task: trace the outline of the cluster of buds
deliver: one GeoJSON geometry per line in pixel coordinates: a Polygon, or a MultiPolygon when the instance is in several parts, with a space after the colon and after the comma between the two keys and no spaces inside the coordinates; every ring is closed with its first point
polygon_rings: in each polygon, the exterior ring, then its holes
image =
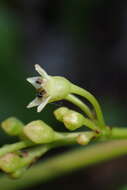
{"type": "Polygon", "coordinates": [[[17,151],[11,151],[11,145],[7,145],[3,147],[5,153],[0,158],[0,169],[6,173],[12,178],[19,178],[34,161],[35,163],[36,158],[41,156],[44,152],[40,149],[34,148],[30,149],[29,146],[35,147],[35,145],[40,144],[44,144],[53,142],[57,140],[59,135],[55,132],[52,128],[42,121],[35,121],[28,123],[30,124],[25,125],[18,119],[14,117],[10,117],[1,123],[1,126],[4,131],[7,134],[11,136],[17,136],[20,140],[22,142],[26,143],[26,148],[28,148],[25,152],[20,150],[20,147],[18,151],[18,144],[12,144],[12,150],[16,148],[17,151]]]}
{"type": "Polygon", "coordinates": [[[35,87],[37,93],[36,97],[26,108],[31,108],[37,106],[37,111],[41,112],[46,105],[51,102],[62,100],[68,100],[81,108],[87,116],[87,117],[73,110],[69,109],[65,107],[62,107],[54,111],[54,115],[58,121],[63,122],[65,126],[68,130],[73,131],[83,126],[85,126],[91,130],[84,132],[57,132],[50,126],[44,122],[40,120],[30,122],[26,125],[18,119],[14,117],[9,118],[2,122],[1,127],[7,134],[11,136],[15,136],[19,138],[20,142],[12,145],[8,145],[0,149],[0,169],[7,173],[10,177],[16,178],[20,177],[26,170],[34,162],[45,153],[52,148],[63,145],[73,144],[77,143],[83,145],[87,144],[100,133],[104,126],[103,125],[104,123],[102,114],[98,103],[94,97],[88,92],[77,87],[65,78],[57,76],[51,76],[46,73],[39,65],[35,65],[35,70],[41,75],[39,76],[26,79],[35,87]],[[76,96],[71,94],[76,94],[81,95],[91,102],[94,107],[96,112],[96,118],[87,105],[80,101],[76,96]],[[25,147],[25,152],[23,151],[25,147]]]}
{"type": "Polygon", "coordinates": [[[57,132],[51,127],[47,124],[41,120],[33,121],[25,125],[19,120],[17,118],[11,117],[2,122],[1,125],[2,128],[8,135],[13,136],[17,136],[23,144],[23,148],[27,148],[24,153],[24,149],[22,149],[22,145],[20,148],[20,142],[15,144],[9,145],[4,146],[2,150],[2,155],[0,149],[0,169],[6,173],[12,178],[18,178],[22,176],[22,175],[31,165],[33,163],[48,150],[53,147],[59,146],[63,144],[72,144],[76,143],[84,145],[87,144],[90,140],[96,134],[87,132],[75,133],[67,133],[57,132]]]}

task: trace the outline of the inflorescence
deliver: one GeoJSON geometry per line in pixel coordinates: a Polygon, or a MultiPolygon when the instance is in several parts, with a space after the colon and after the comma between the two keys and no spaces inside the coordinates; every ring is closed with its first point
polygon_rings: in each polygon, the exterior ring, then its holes
{"type": "Polygon", "coordinates": [[[75,85],[65,78],[57,76],[51,76],[46,73],[39,65],[35,65],[35,70],[41,75],[39,76],[26,79],[30,83],[35,87],[36,91],[36,96],[34,100],[26,108],[31,108],[37,106],[37,111],[41,112],[47,104],[55,101],[66,100],[74,104],[80,108],[83,113],[79,113],[66,107],[61,107],[54,111],[54,116],[58,121],[63,123],[66,128],[69,132],[57,132],[50,126],[41,120],[33,121],[27,124],[25,124],[16,118],[14,117],[9,118],[2,122],[1,125],[2,129],[9,135],[18,137],[19,141],[18,143],[3,146],[0,150],[0,169],[6,173],[13,178],[18,178],[22,176],[28,168],[40,158],[44,154],[51,149],[56,147],[74,144],[86,145],[92,140],[98,139],[103,136],[109,135],[109,128],[105,124],[100,106],[97,100],[92,94],[85,90],[75,85]],[[82,102],[76,95],[79,95],[85,98],[88,102],[92,104],[94,111],[91,110],[88,105],[82,102]],[[73,132],[77,129],[83,126],[88,130],[80,132],[73,132]]]}

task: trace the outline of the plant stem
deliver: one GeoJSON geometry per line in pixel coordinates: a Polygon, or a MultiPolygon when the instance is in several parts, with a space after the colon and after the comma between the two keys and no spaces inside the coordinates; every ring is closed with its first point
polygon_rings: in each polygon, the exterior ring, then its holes
{"type": "Polygon", "coordinates": [[[85,138],[84,145],[86,142],[86,144],[90,143],[88,142],[92,140],[90,139],[97,138],[95,137],[99,136],[96,132],[90,131],[86,131],[88,132],[77,132],[73,133],[75,132],[71,133],[62,133],[63,137],[63,140],[61,137],[61,140],[57,142],[54,143],[53,147],[61,146],[65,145],[76,144],[78,143],[78,136],[79,138],[82,134],[85,138]]]}
{"type": "Polygon", "coordinates": [[[103,129],[105,128],[105,124],[103,116],[100,105],[99,104],[95,97],[90,93],[84,89],[81,88],[73,84],[72,85],[72,93],[77,94],[84,97],[85,98],[92,104],[96,112],[97,117],[101,128],[103,129]]]}
{"type": "Polygon", "coordinates": [[[96,137],[97,134],[94,132],[79,132],[77,133],[62,133],[63,137],[60,141],[43,145],[40,145],[36,147],[30,149],[30,151],[29,151],[27,156],[24,158],[21,166],[19,166],[19,168],[27,165],[34,161],[34,159],[38,158],[39,157],[40,157],[48,151],[53,148],[59,147],[64,145],[77,144],[77,140],[78,136],[82,134],[82,135],[86,135],[85,136],[90,142],[91,138],[96,137]]]}
{"type": "Polygon", "coordinates": [[[125,128],[121,127],[117,128],[119,127],[113,127],[111,131],[111,137],[109,138],[114,139],[127,139],[127,128],[123,127],[125,128]]]}
{"type": "MultiPolygon", "coordinates": [[[[54,143],[53,145],[54,147],[54,144],[59,144],[61,142],[64,146],[64,144],[67,145],[71,144],[75,144],[78,142],[76,141],[78,136],[82,134],[86,135],[87,137],[87,133],[89,138],[89,134],[93,135],[93,137],[98,136],[95,132],[91,131],[88,132],[81,132],[65,133],[58,133],[59,135],[59,140],[54,143]]],[[[13,152],[29,147],[37,145],[29,141],[22,141],[17,143],[14,144],[6,145],[1,148],[0,149],[0,156],[2,156],[6,154],[6,153],[13,152]]],[[[111,133],[109,137],[108,138],[113,139],[127,139],[127,128],[121,128],[113,127],[111,131],[111,133]]],[[[92,122],[92,126],[93,125],[92,121],[90,124],[90,126],[92,122]]],[[[49,145],[51,146],[50,143],[49,145]]],[[[95,127],[94,125],[93,127],[95,127]]],[[[108,137],[104,138],[106,139],[106,138],[108,137]]]]}
{"type": "Polygon", "coordinates": [[[32,148],[29,150],[27,155],[23,158],[22,157],[22,161],[19,165],[17,169],[24,168],[22,167],[28,166],[32,163],[36,161],[36,159],[42,156],[43,155],[52,148],[52,145],[50,144],[45,144],[47,145],[42,145],[32,148]]]}
{"type": "Polygon", "coordinates": [[[93,130],[98,131],[99,131],[99,127],[96,126],[91,120],[84,118],[84,125],[93,130]]]}
{"type": "MultiPolygon", "coordinates": [[[[42,163],[32,167],[32,168],[27,171],[24,172],[26,173],[21,179],[15,180],[11,180],[6,177],[1,177],[0,182],[0,186],[2,186],[2,190],[19,190],[29,186],[35,185],[33,184],[44,182],[54,178],[71,172],[82,168],[91,165],[102,162],[103,161],[112,159],[122,155],[127,154],[127,140],[114,140],[112,141],[90,146],[83,149],[81,149],[69,152],[59,156],[55,156],[55,157],[47,160],[42,163]]],[[[48,151],[49,149],[65,145],[68,145],[77,143],[77,137],[82,134],[86,135],[86,137],[90,138],[98,136],[92,131],[88,131],[90,132],[66,133],[61,133],[61,140],[55,142],[50,144],[40,145],[34,148],[31,148],[28,157],[24,158],[24,163],[20,166],[23,167],[30,163],[37,157],[39,157],[48,151]]],[[[29,142],[22,141],[22,142],[10,145],[8,145],[0,149],[0,155],[6,154],[8,152],[12,152],[24,148],[31,146],[32,144],[29,142]]],[[[109,139],[113,139],[118,138],[122,139],[127,138],[127,129],[125,128],[119,128],[115,127],[111,130],[111,134],[109,138],[109,139]]]]}
{"type": "Polygon", "coordinates": [[[0,156],[2,156],[7,153],[12,152],[14,152],[21,149],[32,146],[34,144],[29,141],[22,141],[14,144],[6,145],[1,148],[0,149],[0,156]]]}
{"type": "Polygon", "coordinates": [[[94,120],[94,118],[93,114],[89,108],[88,106],[75,96],[70,94],[64,99],[68,101],[69,101],[79,107],[90,119],[94,120]]]}
{"type": "MultiPolygon", "coordinates": [[[[51,143],[47,144],[44,144],[48,150],[49,149],[52,147],[55,147],[63,145],[77,144],[77,137],[82,134],[86,136],[86,138],[90,138],[90,136],[91,136],[95,137],[97,134],[95,132],[91,131],[87,132],[83,132],[63,133],[56,132],[59,137],[57,141],[50,144],[51,143]]],[[[36,145],[40,146],[37,144],[33,143],[29,141],[22,141],[20,142],[8,145],[3,146],[5,147],[0,148],[0,156],[2,156],[6,154],[6,153],[13,152],[26,148],[33,146],[38,146],[36,145]]],[[[43,150],[39,148],[38,149],[34,148],[36,149],[32,149],[38,152],[39,154],[39,151],[43,151],[43,150]]],[[[31,155],[32,157],[32,154],[31,155]]]]}
{"type": "Polygon", "coordinates": [[[17,180],[11,180],[6,177],[1,177],[0,181],[0,185],[2,188],[2,190],[21,190],[39,183],[43,183],[48,181],[59,176],[61,176],[65,174],[70,173],[73,171],[78,170],[82,168],[88,167],[88,166],[118,157],[127,154],[127,140],[116,140],[108,142],[107,142],[95,145],[92,145],[86,148],[74,150],[67,153],[61,154],[63,155],[56,156],[45,161],[35,166],[34,166],[26,172],[26,173],[21,179],[17,180]]]}

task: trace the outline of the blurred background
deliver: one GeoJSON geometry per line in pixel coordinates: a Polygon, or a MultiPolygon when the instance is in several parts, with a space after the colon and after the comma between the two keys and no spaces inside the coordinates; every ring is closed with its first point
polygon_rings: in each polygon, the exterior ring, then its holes
{"type": "MultiPolygon", "coordinates": [[[[61,75],[66,77],[75,83],[87,89],[97,97],[101,103],[105,118],[109,125],[120,126],[127,126],[127,83],[126,85],[127,77],[127,0],[48,0],[0,0],[0,121],[10,116],[15,116],[27,123],[35,119],[42,119],[53,126],[58,130],[64,130],[64,127],[57,123],[52,115],[52,111],[56,108],[62,105],[69,105],[71,108],[71,104],[66,104],[66,102],[51,104],[46,107],[43,112],[37,114],[35,109],[27,110],[26,105],[35,97],[35,90],[26,82],[26,78],[37,74],[34,70],[34,64],[40,64],[50,75],[61,75]]],[[[75,190],[84,188],[90,190],[96,189],[113,190],[117,189],[121,190],[126,189],[127,179],[127,156],[119,159],[95,166],[56,180],[47,184],[39,185],[29,189],[32,190],[36,189],[40,190],[45,188],[48,189],[52,188],[57,189],[71,189],[75,190]]],[[[1,130],[0,135],[0,145],[15,141],[15,139],[9,138],[1,130]]],[[[49,156],[65,151],[67,149],[58,149],[46,155],[49,156]]]]}

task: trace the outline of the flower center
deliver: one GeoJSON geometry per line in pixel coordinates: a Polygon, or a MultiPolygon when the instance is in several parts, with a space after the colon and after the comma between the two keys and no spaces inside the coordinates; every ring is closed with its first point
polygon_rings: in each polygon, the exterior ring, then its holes
{"type": "Polygon", "coordinates": [[[42,83],[42,79],[40,78],[39,77],[36,81],[36,83],[41,85],[42,83]]]}
{"type": "Polygon", "coordinates": [[[38,98],[42,98],[46,93],[47,92],[43,89],[38,89],[37,92],[37,96],[38,98]]]}

